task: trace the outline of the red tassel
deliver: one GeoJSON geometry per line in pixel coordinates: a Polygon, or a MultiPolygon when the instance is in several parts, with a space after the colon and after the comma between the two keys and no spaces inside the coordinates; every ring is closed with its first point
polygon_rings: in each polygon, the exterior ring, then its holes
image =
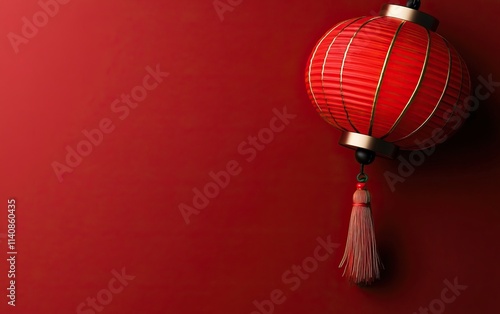
{"type": "Polygon", "coordinates": [[[371,210],[370,205],[370,193],[365,187],[365,183],[357,183],[357,189],[353,196],[353,206],[351,214],[347,241],[343,258],[339,266],[339,268],[345,264],[343,276],[347,274],[348,279],[357,284],[369,284],[380,278],[380,269],[382,266],[377,250],[371,210]]]}

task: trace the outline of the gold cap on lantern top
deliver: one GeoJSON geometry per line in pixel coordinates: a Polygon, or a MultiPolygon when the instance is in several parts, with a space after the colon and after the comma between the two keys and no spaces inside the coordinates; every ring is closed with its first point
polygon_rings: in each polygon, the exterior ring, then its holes
{"type": "Polygon", "coordinates": [[[437,19],[430,15],[408,7],[397,5],[390,4],[386,4],[381,7],[380,16],[384,16],[397,18],[415,23],[435,32],[439,26],[439,22],[437,19]]]}

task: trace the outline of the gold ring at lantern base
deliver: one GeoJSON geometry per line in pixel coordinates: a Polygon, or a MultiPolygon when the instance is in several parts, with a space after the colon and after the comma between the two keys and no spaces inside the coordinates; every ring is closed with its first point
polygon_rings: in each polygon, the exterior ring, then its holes
{"type": "Polygon", "coordinates": [[[381,7],[380,16],[385,16],[397,18],[415,23],[420,25],[430,30],[435,32],[439,25],[439,21],[432,16],[414,9],[403,6],[390,4],[386,4],[381,7]]]}
{"type": "Polygon", "coordinates": [[[357,133],[349,132],[343,132],[339,141],[339,144],[353,149],[360,148],[366,149],[375,152],[379,156],[381,156],[393,159],[396,155],[398,151],[398,147],[396,145],[374,137],[357,133]]]}

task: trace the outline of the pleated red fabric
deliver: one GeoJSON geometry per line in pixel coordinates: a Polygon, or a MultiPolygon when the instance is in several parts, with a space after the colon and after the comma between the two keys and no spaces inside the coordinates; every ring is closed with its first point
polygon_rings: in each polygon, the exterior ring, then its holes
{"type": "Polygon", "coordinates": [[[377,16],[352,19],[339,23],[327,32],[318,42],[311,54],[306,69],[306,87],[312,103],[320,114],[326,121],[340,130],[365,134],[393,143],[401,149],[408,150],[422,149],[440,143],[460,125],[456,122],[467,109],[465,101],[469,95],[471,86],[469,73],[465,63],[458,53],[444,38],[420,25],[393,17],[377,16]]]}

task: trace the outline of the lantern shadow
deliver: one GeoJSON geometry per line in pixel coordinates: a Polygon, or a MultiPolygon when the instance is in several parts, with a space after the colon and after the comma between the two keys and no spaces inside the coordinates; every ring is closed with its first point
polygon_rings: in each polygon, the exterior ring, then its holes
{"type": "MultiPolygon", "coordinates": [[[[455,176],[458,169],[462,175],[477,172],[479,167],[483,170],[486,165],[493,165],[498,162],[497,153],[499,150],[498,144],[500,140],[497,134],[496,122],[494,120],[489,104],[485,102],[476,112],[471,113],[471,115],[465,122],[462,128],[447,141],[437,146],[435,153],[427,158],[424,165],[413,175],[432,176],[448,176],[455,176]]],[[[408,160],[409,152],[404,152],[402,156],[408,160]]]]}

